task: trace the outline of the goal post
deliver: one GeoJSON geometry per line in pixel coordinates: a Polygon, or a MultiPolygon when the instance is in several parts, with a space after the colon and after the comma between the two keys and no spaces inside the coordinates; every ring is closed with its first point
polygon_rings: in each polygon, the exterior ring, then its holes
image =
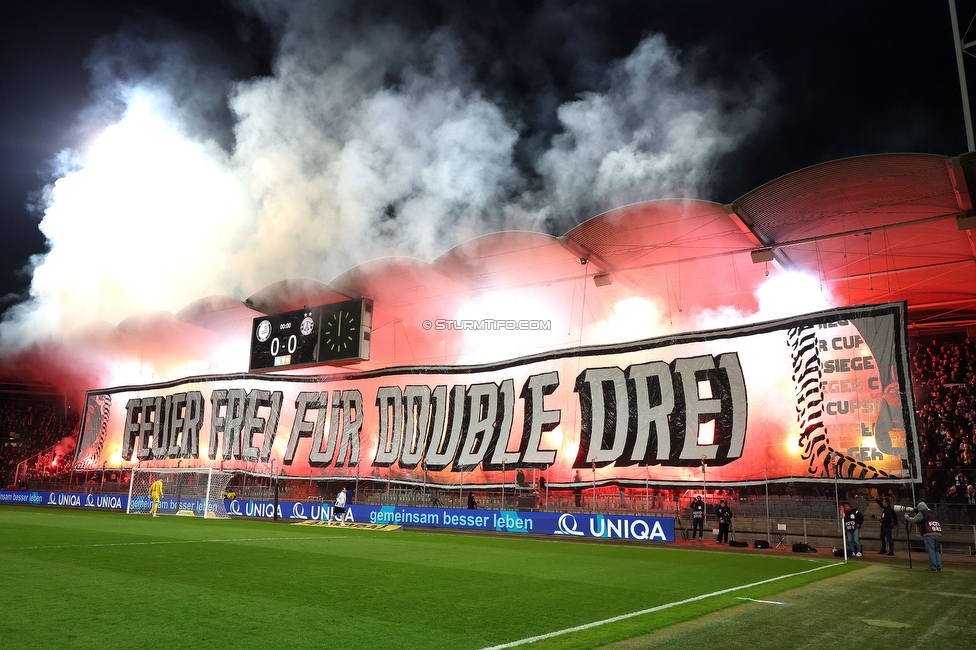
{"type": "Polygon", "coordinates": [[[157,480],[162,481],[162,496],[156,512],[160,515],[173,515],[200,516],[209,518],[230,519],[224,504],[223,493],[235,474],[211,468],[132,468],[130,476],[129,494],[126,512],[128,514],[151,512],[153,503],[149,487],[157,480]]]}

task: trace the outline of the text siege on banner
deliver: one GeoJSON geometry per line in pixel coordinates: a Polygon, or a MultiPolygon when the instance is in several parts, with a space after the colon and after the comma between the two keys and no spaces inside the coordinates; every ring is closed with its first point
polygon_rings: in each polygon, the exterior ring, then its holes
{"type": "Polygon", "coordinates": [[[166,384],[90,391],[75,461],[77,469],[142,466],[218,467],[225,470],[315,478],[367,478],[437,486],[500,485],[515,480],[522,490],[544,477],[551,487],[569,487],[582,482],[640,485],[701,480],[703,464],[711,482],[729,484],[771,479],[818,479],[839,471],[845,479],[905,479],[917,462],[906,356],[904,303],[836,310],[771,322],[611,346],[580,348],[480,366],[403,367],[332,376],[233,375],[196,377],[166,384]]]}

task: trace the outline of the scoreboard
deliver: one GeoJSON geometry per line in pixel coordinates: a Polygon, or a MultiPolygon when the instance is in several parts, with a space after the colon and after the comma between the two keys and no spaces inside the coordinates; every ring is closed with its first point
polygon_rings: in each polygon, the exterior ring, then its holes
{"type": "Polygon", "coordinates": [[[250,345],[249,372],[280,370],[324,364],[350,363],[369,359],[372,319],[372,300],[359,299],[253,318],[250,345]]]}

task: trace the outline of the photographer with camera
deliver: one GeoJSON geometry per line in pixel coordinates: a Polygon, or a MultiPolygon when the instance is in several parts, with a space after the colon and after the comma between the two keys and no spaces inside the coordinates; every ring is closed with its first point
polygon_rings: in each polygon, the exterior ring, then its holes
{"type": "Polygon", "coordinates": [[[889,500],[886,496],[885,498],[876,499],[876,503],[882,508],[882,513],[879,520],[881,548],[877,554],[886,554],[890,556],[894,556],[893,535],[893,531],[897,522],[897,518],[889,500]]]}
{"type": "Polygon", "coordinates": [[[697,495],[691,505],[693,527],[691,537],[693,543],[697,534],[698,544],[703,544],[703,530],[705,518],[705,504],[701,495],[697,495]]]}
{"type": "MultiPolygon", "coordinates": [[[[942,572],[942,566],[940,549],[942,533],[942,528],[933,511],[929,509],[926,503],[919,502],[914,514],[905,511],[904,516],[907,523],[917,525],[919,533],[922,534],[925,548],[930,560],[930,572],[942,572]]],[[[898,510],[908,510],[902,507],[898,510]]]]}

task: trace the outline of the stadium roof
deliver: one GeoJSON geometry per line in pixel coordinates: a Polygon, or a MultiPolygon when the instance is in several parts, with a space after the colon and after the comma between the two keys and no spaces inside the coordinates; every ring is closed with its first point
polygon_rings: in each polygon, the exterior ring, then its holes
{"type": "Polygon", "coordinates": [[[732,204],[732,217],[743,225],[759,245],[770,247],[778,264],[812,273],[828,284],[832,293],[847,305],[908,300],[911,323],[920,328],[944,324],[971,324],[976,322],[976,249],[971,228],[975,227],[970,194],[973,159],[919,154],[886,154],[837,160],[795,172],[753,190],[732,204]]]}
{"type": "Polygon", "coordinates": [[[592,218],[559,237],[533,232],[495,232],[460,244],[430,263],[412,258],[375,259],[348,270],[327,284],[312,280],[285,281],[264,288],[243,302],[221,297],[203,298],[179,313],[180,320],[218,331],[248,326],[256,312],[271,313],[363,296],[375,300],[373,357],[379,364],[452,358],[450,335],[421,327],[424,319],[455,318],[453,308],[486,293],[501,292],[524,307],[529,317],[554,315],[557,323],[543,347],[561,347],[582,341],[582,330],[605,317],[615,304],[632,296],[654,297],[665,319],[680,320],[678,315],[731,308],[749,314],[757,309],[756,291],[770,273],[799,270],[819,279],[823,292],[831,294],[834,306],[908,301],[911,327],[924,330],[976,325],[976,245],[971,228],[976,227],[969,187],[973,187],[972,160],[966,156],[955,158],[924,154],[883,154],[836,160],[797,171],[760,186],[727,206],[700,200],[657,200],[621,207],[592,218]]]}

